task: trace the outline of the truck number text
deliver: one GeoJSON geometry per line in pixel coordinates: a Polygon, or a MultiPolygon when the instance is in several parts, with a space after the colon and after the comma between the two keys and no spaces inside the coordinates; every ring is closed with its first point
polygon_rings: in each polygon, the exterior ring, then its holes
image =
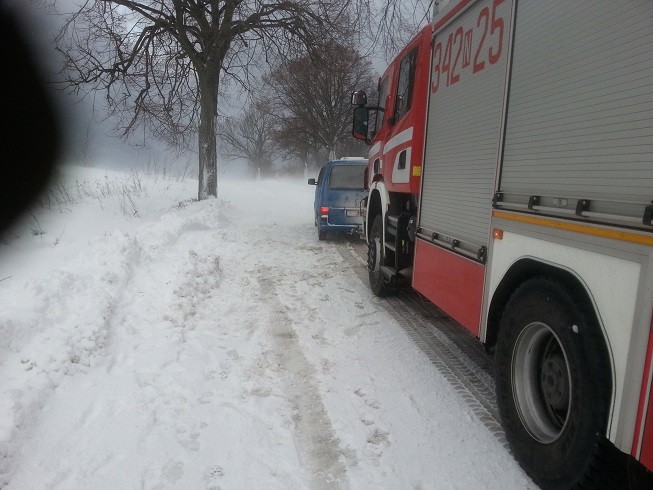
{"type": "Polygon", "coordinates": [[[431,92],[436,94],[443,85],[447,87],[456,84],[460,79],[461,71],[471,66],[473,75],[485,69],[488,63],[492,65],[498,62],[504,49],[504,35],[507,25],[503,17],[497,14],[497,8],[506,0],[493,0],[491,12],[488,6],[481,9],[476,20],[477,36],[480,31],[480,40],[474,52],[474,27],[465,31],[462,25],[448,35],[444,46],[442,40],[436,43],[433,53],[433,69],[431,85],[431,92]]]}

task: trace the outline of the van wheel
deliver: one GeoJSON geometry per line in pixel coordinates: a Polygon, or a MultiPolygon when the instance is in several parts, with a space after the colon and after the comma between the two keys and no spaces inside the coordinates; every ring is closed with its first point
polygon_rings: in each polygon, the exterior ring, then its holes
{"type": "Polygon", "coordinates": [[[601,465],[597,454],[599,445],[606,431],[611,387],[607,351],[599,328],[587,319],[572,297],[561,284],[546,278],[534,278],[524,283],[513,293],[502,315],[496,351],[496,365],[497,401],[506,436],[515,457],[524,470],[543,488],[570,488],[594,482],[601,465]]]}
{"type": "Polygon", "coordinates": [[[384,296],[390,293],[389,288],[380,269],[384,262],[382,217],[379,213],[375,218],[371,229],[370,238],[368,242],[368,266],[370,287],[373,293],[377,296],[384,296]]]}
{"type": "Polygon", "coordinates": [[[318,224],[318,238],[321,242],[322,241],[326,239],[327,232],[326,231],[321,229],[318,224]]]}

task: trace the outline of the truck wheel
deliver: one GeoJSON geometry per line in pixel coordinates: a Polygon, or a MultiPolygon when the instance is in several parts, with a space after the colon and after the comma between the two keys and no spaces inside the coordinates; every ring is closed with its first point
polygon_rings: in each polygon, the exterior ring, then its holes
{"type": "Polygon", "coordinates": [[[496,352],[496,365],[497,401],[506,436],[515,457],[524,470],[543,488],[570,488],[596,481],[596,473],[601,467],[598,457],[599,443],[606,432],[611,386],[609,364],[606,348],[599,328],[588,320],[562,285],[546,278],[534,278],[524,283],[513,293],[502,315],[496,352]]]}
{"type": "Polygon", "coordinates": [[[318,226],[318,238],[321,242],[322,241],[326,239],[327,232],[326,231],[321,229],[319,225],[318,226]]]}
{"type": "Polygon", "coordinates": [[[375,218],[371,229],[370,238],[368,242],[368,265],[370,286],[373,293],[377,296],[384,296],[389,293],[389,289],[384,280],[383,274],[380,269],[384,262],[382,217],[379,213],[375,218]]]}

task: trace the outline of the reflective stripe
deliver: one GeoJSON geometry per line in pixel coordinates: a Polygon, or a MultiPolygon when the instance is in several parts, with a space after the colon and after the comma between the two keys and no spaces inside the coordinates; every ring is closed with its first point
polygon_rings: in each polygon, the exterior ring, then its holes
{"type": "Polygon", "coordinates": [[[411,127],[399,133],[389,140],[384,147],[383,154],[385,155],[389,151],[401,144],[412,140],[413,132],[413,127],[411,127]]]}
{"type": "Polygon", "coordinates": [[[503,219],[536,225],[568,231],[594,236],[645,245],[653,246],[653,236],[649,235],[644,235],[611,229],[607,229],[589,225],[563,221],[559,221],[528,215],[515,214],[499,211],[493,211],[493,218],[503,219]]]}
{"type": "Polygon", "coordinates": [[[380,151],[381,146],[381,142],[380,141],[376,143],[370,148],[370,150],[368,154],[368,158],[370,159],[380,151]]]}

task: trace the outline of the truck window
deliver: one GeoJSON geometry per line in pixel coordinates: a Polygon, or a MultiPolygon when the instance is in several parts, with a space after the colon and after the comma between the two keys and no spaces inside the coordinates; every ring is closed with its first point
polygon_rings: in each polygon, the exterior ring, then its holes
{"type": "Polygon", "coordinates": [[[417,57],[417,48],[406,55],[401,61],[397,86],[397,91],[395,101],[395,119],[398,120],[407,113],[411,106],[414,81],[415,66],[417,57]]]}
{"type": "Polygon", "coordinates": [[[376,112],[375,122],[372,134],[371,133],[372,138],[380,129],[382,125],[386,100],[388,93],[388,77],[386,77],[379,82],[378,91],[379,96],[377,106],[380,108],[376,112]]]}

